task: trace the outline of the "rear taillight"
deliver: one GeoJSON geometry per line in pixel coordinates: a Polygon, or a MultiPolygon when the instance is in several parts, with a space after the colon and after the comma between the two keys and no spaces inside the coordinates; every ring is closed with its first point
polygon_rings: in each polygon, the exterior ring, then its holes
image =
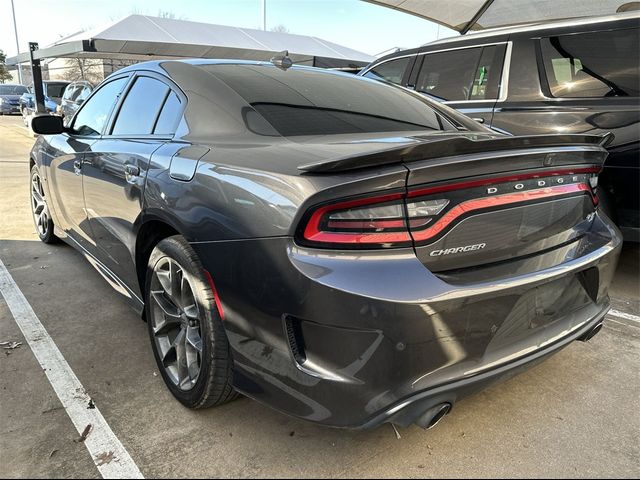
{"type": "Polygon", "coordinates": [[[404,194],[399,193],[336,203],[320,207],[313,212],[304,229],[303,236],[306,241],[315,243],[347,245],[387,246],[410,245],[411,239],[408,229],[403,199],[404,194]]]}
{"type": "Polygon", "coordinates": [[[513,204],[539,201],[559,196],[588,193],[596,205],[595,189],[598,169],[584,168],[582,169],[542,172],[446,184],[412,190],[406,193],[394,193],[338,202],[318,207],[310,212],[299,239],[304,243],[327,247],[358,247],[369,248],[410,246],[415,244],[432,242],[455,224],[477,211],[503,207],[513,204]]]}

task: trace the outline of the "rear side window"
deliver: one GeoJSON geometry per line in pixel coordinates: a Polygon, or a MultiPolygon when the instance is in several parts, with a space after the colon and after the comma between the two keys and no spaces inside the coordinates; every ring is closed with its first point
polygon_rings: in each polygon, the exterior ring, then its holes
{"type": "Polygon", "coordinates": [[[640,30],[636,29],[582,33],[541,39],[540,44],[546,78],[552,97],[573,98],[623,96],[639,97],[640,83],[640,30]]]}
{"type": "Polygon", "coordinates": [[[505,48],[504,45],[493,45],[488,47],[469,48],[442,52],[425,55],[422,66],[416,82],[416,90],[433,96],[445,101],[455,101],[497,99],[505,48]]]}
{"type": "Polygon", "coordinates": [[[91,93],[92,89],[85,85],[74,99],[76,101],[82,101],[86,100],[91,93]]]}
{"type": "Polygon", "coordinates": [[[405,57],[385,62],[369,70],[364,76],[370,78],[377,80],[382,80],[397,84],[401,84],[407,67],[412,57],[405,57]]]}
{"type": "Polygon", "coordinates": [[[112,110],[115,105],[122,90],[128,81],[128,77],[124,77],[109,82],[103,85],[83,106],[74,118],[73,129],[80,135],[87,135],[92,136],[101,134],[112,110]]]}
{"type": "Polygon", "coordinates": [[[112,132],[113,135],[143,135],[153,133],[155,123],[161,108],[169,91],[169,87],[164,83],[150,77],[141,76],[136,79],[123,102],[114,125],[112,132]]]}
{"type": "Polygon", "coordinates": [[[176,125],[179,119],[179,115],[181,111],[181,103],[179,98],[175,93],[171,91],[166,99],[159,116],[153,133],[158,134],[173,134],[175,131],[176,125]]]}

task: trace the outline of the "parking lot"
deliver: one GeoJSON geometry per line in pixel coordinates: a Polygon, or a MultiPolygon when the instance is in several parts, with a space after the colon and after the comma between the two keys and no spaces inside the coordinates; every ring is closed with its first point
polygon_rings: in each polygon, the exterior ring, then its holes
{"type": "MultiPolygon", "coordinates": [[[[0,258],[86,391],[144,476],[160,477],[398,477],[640,477],[640,266],[638,245],[625,244],[611,294],[614,313],[609,315],[601,333],[588,343],[574,343],[544,363],[515,378],[462,401],[438,427],[427,432],[414,427],[395,432],[389,424],[368,432],[328,429],[293,419],[243,398],[217,409],[190,412],[174,400],[157,373],[144,323],[78,252],[63,244],[51,246],[40,243],[34,229],[28,202],[28,153],[34,140],[18,116],[0,118],[0,258]]],[[[94,462],[70,419],[23,336],[4,298],[0,295],[0,342],[23,342],[18,348],[1,350],[0,359],[0,426],[0,461],[3,477],[100,477],[94,462]]]]}

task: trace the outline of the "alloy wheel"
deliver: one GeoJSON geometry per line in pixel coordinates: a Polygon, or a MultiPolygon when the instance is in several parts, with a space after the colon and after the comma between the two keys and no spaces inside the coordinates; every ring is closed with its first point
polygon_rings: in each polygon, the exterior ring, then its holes
{"type": "Polygon", "coordinates": [[[200,311],[188,273],[171,257],[163,257],[155,264],[151,280],[150,301],[151,301],[150,320],[154,339],[159,357],[169,379],[179,388],[184,391],[190,390],[195,386],[201,370],[203,348],[200,311]]]}
{"type": "Polygon", "coordinates": [[[47,235],[49,227],[49,214],[42,183],[39,173],[35,172],[32,176],[31,185],[31,199],[33,216],[38,232],[41,237],[45,237],[47,235]]]}

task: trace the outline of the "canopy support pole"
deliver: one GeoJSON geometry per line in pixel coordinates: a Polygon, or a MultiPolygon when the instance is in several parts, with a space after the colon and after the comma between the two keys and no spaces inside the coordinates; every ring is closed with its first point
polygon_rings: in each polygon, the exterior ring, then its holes
{"type": "Polygon", "coordinates": [[[35,96],[35,108],[36,114],[45,113],[44,96],[43,89],[41,65],[40,59],[34,59],[34,52],[40,48],[37,42],[29,42],[29,47],[30,61],[33,83],[33,92],[35,96]]]}
{"type": "Polygon", "coordinates": [[[482,7],[478,11],[470,21],[460,30],[460,35],[464,35],[477,23],[480,18],[486,11],[490,7],[494,0],[486,0],[482,7]]]}

